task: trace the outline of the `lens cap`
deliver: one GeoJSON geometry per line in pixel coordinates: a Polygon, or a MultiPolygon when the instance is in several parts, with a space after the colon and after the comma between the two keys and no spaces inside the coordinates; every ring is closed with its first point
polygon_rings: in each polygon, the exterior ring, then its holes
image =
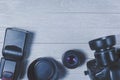
{"type": "Polygon", "coordinates": [[[55,79],[57,75],[57,67],[54,61],[55,60],[53,60],[49,58],[40,58],[38,59],[34,61],[32,61],[34,62],[30,64],[28,71],[28,76],[29,80],[55,80],[55,79]]]}

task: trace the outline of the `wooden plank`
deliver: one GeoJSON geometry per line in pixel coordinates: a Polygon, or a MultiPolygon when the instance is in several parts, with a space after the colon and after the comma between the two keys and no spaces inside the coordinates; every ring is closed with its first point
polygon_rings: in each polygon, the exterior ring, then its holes
{"type": "Polygon", "coordinates": [[[34,44],[33,46],[32,44],[32,49],[30,55],[29,59],[30,58],[31,59],[35,59],[35,58],[48,56],[49,57],[54,57],[56,59],[62,59],[63,54],[67,51],[73,49],[77,49],[83,52],[85,57],[88,58],[94,58],[94,51],[91,51],[88,45],[86,44],[34,44]]]}
{"type": "Polygon", "coordinates": [[[46,13],[53,12],[87,12],[85,13],[89,12],[96,13],[96,12],[101,13],[99,12],[104,13],[119,13],[120,11],[120,4],[119,6],[120,1],[118,0],[96,0],[98,1],[90,0],[35,0],[37,1],[29,0],[23,0],[25,1],[17,0],[1,0],[0,3],[0,13],[10,14],[11,13],[32,13],[30,14],[38,13],[38,14],[42,12],[48,12],[46,13]]]}
{"type": "Polygon", "coordinates": [[[60,28],[65,29],[73,28],[74,29],[85,28],[99,28],[110,29],[114,29],[119,28],[120,30],[120,22],[119,24],[120,19],[120,15],[118,14],[84,14],[74,13],[76,14],[68,13],[62,13],[64,14],[58,13],[59,14],[55,13],[51,13],[47,14],[42,13],[38,14],[33,14],[35,15],[28,13],[14,13],[12,14],[4,14],[0,15],[0,25],[2,28],[5,27],[12,27],[10,26],[17,27],[24,27],[28,28],[27,27],[32,29],[33,27],[36,28],[36,27],[40,29],[42,28],[43,29],[51,29],[56,28],[54,29],[58,28],[56,29],[60,28]]]}
{"type": "MultiPolygon", "coordinates": [[[[30,50],[30,53],[25,53],[28,54],[29,54],[29,59],[31,59],[31,61],[37,59],[35,58],[44,57],[52,57],[56,59],[62,59],[63,54],[67,51],[69,50],[73,50],[76,49],[82,51],[84,55],[86,58],[87,59],[94,59],[94,51],[93,51],[90,49],[88,44],[33,44],[30,50]]],[[[1,51],[0,57],[2,57],[2,45],[0,45],[0,53],[1,51]]]]}
{"type": "MultiPolygon", "coordinates": [[[[85,57],[88,59],[88,58],[92,59],[90,58],[94,58],[94,51],[91,51],[88,45],[86,44],[34,44],[31,46],[30,53],[26,53],[29,54],[29,59],[33,60],[40,57],[54,57],[56,59],[62,59],[63,54],[67,51],[70,50],[72,50],[73,48],[73,50],[76,49],[77,49],[83,52],[85,57]]],[[[0,53],[1,51],[0,57],[2,57],[2,47],[3,47],[1,43],[0,45],[0,53]]]]}
{"type": "MultiPolygon", "coordinates": [[[[44,44],[88,44],[89,41],[93,39],[110,35],[118,35],[117,39],[120,44],[120,38],[119,40],[120,36],[119,34],[120,29],[108,29],[100,28],[102,29],[92,28],[93,29],[89,28],[82,28],[74,29],[74,27],[68,28],[63,28],[65,29],[59,28],[48,28],[48,29],[40,27],[39,29],[35,28],[30,29],[29,27],[27,29],[27,27],[23,29],[25,29],[29,31],[31,31],[35,33],[33,43],[44,44]]],[[[0,34],[1,34],[0,39],[0,43],[4,43],[3,42],[5,31],[5,29],[1,29],[0,34]]]]}

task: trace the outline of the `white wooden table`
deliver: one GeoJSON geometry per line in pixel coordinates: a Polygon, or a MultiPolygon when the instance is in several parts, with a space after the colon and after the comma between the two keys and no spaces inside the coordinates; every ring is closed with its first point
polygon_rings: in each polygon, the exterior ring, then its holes
{"type": "MultiPolygon", "coordinates": [[[[24,29],[35,33],[34,39],[32,45],[30,56],[28,59],[28,65],[34,60],[39,57],[44,57],[48,56],[52,57],[61,62],[61,59],[64,52],[71,49],[79,49],[85,52],[87,57],[86,61],[91,59],[94,58],[93,50],[92,52],[89,47],[88,42],[89,41],[96,38],[108,35],[110,35],[114,34],[119,35],[120,33],[120,0],[0,0],[0,51],[1,53],[2,48],[5,30],[8,27],[16,27],[24,29]]],[[[89,77],[84,75],[84,71],[86,70],[86,62],[84,65],[78,68],[72,70],[68,69],[68,73],[65,78],[59,80],[90,80],[89,77]]],[[[28,80],[27,78],[27,74],[25,74],[25,77],[21,80],[28,80]]],[[[118,43],[120,42],[118,37],[118,43]]],[[[2,56],[0,53],[0,58],[2,56]]]]}

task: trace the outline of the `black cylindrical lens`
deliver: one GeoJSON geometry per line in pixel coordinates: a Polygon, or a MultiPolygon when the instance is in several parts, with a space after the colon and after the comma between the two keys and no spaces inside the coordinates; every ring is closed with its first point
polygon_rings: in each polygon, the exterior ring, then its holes
{"type": "Polygon", "coordinates": [[[28,76],[29,80],[56,80],[57,78],[57,66],[54,60],[49,58],[40,58],[38,59],[37,59],[30,64],[28,71],[28,76]]]}
{"type": "Polygon", "coordinates": [[[68,67],[66,68],[71,68],[72,69],[78,67],[80,64],[81,66],[81,62],[82,64],[85,57],[84,58],[83,53],[77,50],[70,50],[64,53],[66,54],[63,55],[63,59],[62,59],[64,66],[68,67]]]}

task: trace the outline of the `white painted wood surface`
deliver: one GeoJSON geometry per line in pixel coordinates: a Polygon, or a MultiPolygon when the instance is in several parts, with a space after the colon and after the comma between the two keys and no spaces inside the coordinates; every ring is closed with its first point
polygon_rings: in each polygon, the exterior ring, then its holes
{"type": "MultiPolygon", "coordinates": [[[[93,50],[92,52],[89,47],[88,42],[89,41],[96,38],[108,35],[113,35],[111,34],[119,35],[120,33],[120,0],[0,0],[0,52],[2,49],[3,42],[5,30],[8,27],[16,27],[24,29],[35,33],[35,36],[32,45],[30,56],[28,59],[29,62],[28,65],[35,59],[39,57],[42,57],[49,56],[54,58],[61,62],[61,58],[63,53],[68,50],[73,49],[79,49],[85,52],[85,56],[86,55],[88,60],[94,58],[93,50]]],[[[78,68],[71,70],[68,69],[68,74],[65,78],[60,80],[90,80],[89,77],[84,75],[84,71],[86,70],[86,62],[84,65],[78,68]]],[[[24,78],[21,80],[28,80],[26,74],[24,78]]],[[[119,44],[120,43],[119,36],[117,36],[117,40],[119,44]]],[[[0,57],[2,56],[0,53],[0,57]]]]}

